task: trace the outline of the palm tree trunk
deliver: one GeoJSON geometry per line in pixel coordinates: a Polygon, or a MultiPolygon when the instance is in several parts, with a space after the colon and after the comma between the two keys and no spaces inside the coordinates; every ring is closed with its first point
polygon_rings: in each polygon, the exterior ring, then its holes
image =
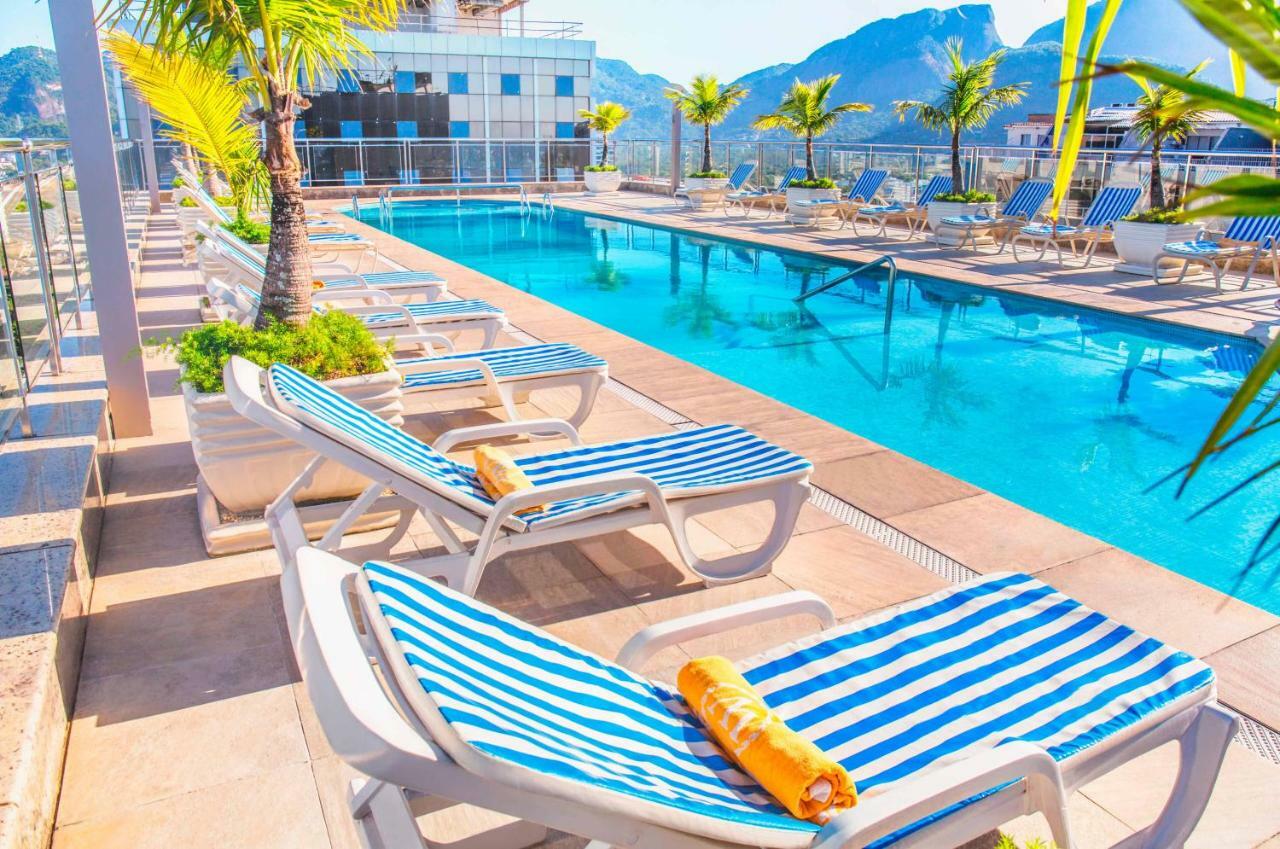
{"type": "Polygon", "coordinates": [[[704,133],[702,159],[702,165],[701,169],[704,173],[711,171],[711,137],[710,124],[704,124],[704,133]]]}
{"type": "Polygon", "coordinates": [[[602,142],[601,155],[599,165],[603,166],[608,164],[608,133],[602,133],[602,142]]]}
{"type": "Polygon", "coordinates": [[[813,148],[813,135],[807,134],[805,142],[806,170],[808,180],[816,180],[816,173],[814,165],[813,148]]]}
{"type": "Polygon", "coordinates": [[[1151,163],[1150,206],[1152,210],[1165,208],[1164,188],[1162,179],[1161,142],[1158,136],[1152,139],[1151,163]]]}
{"type": "Polygon", "coordinates": [[[956,193],[963,193],[965,189],[960,156],[960,134],[958,130],[953,132],[951,142],[951,151],[952,191],[956,193]]]}
{"type": "Polygon", "coordinates": [[[265,328],[272,318],[297,326],[305,325],[311,314],[312,270],[301,185],[302,168],[294,144],[295,111],[310,104],[295,91],[280,92],[272,90],[270,108],[261,113],[266,127],[263,159],[269,175],[271,192],[271,229],[260,309],[254,325],[259,329],[265,328]]]}

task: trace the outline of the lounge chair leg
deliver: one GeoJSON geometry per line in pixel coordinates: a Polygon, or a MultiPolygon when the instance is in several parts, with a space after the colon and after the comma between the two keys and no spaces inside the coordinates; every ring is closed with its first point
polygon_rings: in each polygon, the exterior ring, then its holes
{"type": "Polygon", "coordinates": [[[1229,745],[1238,730],[1239,718],[1213,703],[1200,708],[1195,718],[1179,740],[1180,760],[1176,781],[1164,808],[1154,823],[1134,836],[1133,846],[1181,848],[1199,821],[1208,803],[1229,745]]]}
{"type": "Polygon", "coordinates": [[[579,404],[567,420],[575,429],[580,428],[583,424],[593,408],[599,392],[605,382],[605,377],[597,372],[585,376],[579,385],[579,404]]]}
{"type": "Polygon", "coordinates": [[[349,789],[348,800],[358,837],[364,849],[427,849],[402,789],[375,779],[354,780],[349,789]]]}

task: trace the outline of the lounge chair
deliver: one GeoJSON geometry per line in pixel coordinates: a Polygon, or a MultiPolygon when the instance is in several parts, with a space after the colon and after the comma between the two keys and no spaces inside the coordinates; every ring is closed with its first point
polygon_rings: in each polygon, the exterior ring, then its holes
{"type": "Polygon", "coordinates": [[[1000,246],[997,253],[1002,253],[1008,243],[1008,233],[1032,221],[1052,192],[1053,184],[1050,180],[1037,179],[1022,181],[997,216],[980,215],[948,216],[941,219],[941,224],[950,229],[962,231],[962,236],[956,247],[962,250],[966,243],[971,243],[974,249],[978,249],[978,235],[988,233],[993,230],[1000,231],[1000,246]]]}
{"type": "Polygon", "coordinates": [[[692,208],[706,209],[723,207],[729,194],[743,191],[756,168],[754,160],[739,164],[730,175],[725,186],[718,188],[689,189],[683,188],[677,191],[675,197],[683,200],[692,208]]]}
{"type": "Polygon", "coordinates": [[[877,169],[865,169],[841,200],[821,200],[801,201],[788,206],[788,220],[797,225],[807,224],[819,227],[823,221],[832,218],[840,218],[842,229],[859,207],[875,203],[879,198],[880,190],[888,175],[887,170],[877,169]]]}
{"type": "MultiPolygon", "coordinates": [[[[466,299],[439,300],[426,303],[396,304],[386,293],[376,290],[352,289],[343,291],[317,291],[312,294],[312,311],[320,315],[333,308],[357,316],[378,339],[395,339],[397,351],[418,348],[434,354],[437,345],[449,353],[454,351],[453,336],[469,330],[478,330],[483,333],[482,348],[490,348],[496,343],[498,334],[508,326],[503,311],[482,300],[466,299]]],[[[261,293],[242,283],[231,286],[212,276],[207,282],[211,305],[219,317],[247,325],[255,319],[261,304],[261,293]]]]}
{"type": "MultiPolygon", "coordinates": [[[[189,198],[203,211],[209,219],[222,223],[230,223],[232,219],[227,210],[206,192],[202,187],[195,183],[188,183],[174,192],[175,196],[179,201],[184,197],[189,198]]],[[[342,233],[346,230],[339,222],[319,216],[308,215],[305,220],[309,233],[313,235],[342,233]]]]}
{"type": "MultiPolygon", "coordinates": [[[[447,281],[437,273],[428,271],[399,270],[358,274],[317,263],[312,267],[325,290],[373,289],[383,291],[400,303],[418,300],[435,301],[447,292],[447,281]]],[[[258,290],[265,275],[265,257],[255,248],[228,231],[199,224],[195,230],[205,238],[196,256],[201,262],[201,271],[205,272],[205,263],[211,256],[218,260],[219,271],[258,290]]]]}
{"type": "Polygon", "coordinates": [[[1269,255],[1274,285],[1280,286],[1280,259],[1277,255],[1277,242],[1280,238],[1280,216],[1265,216],[1235,218],[1219,240],[1208,240],[1208,231],[1203,230],[1191,241],[1166,244],[1153,263],[1152,275],[1156,283],[1169,282],[1160,278],[1161,260],[1171,259],[1183,263],[1180,272],[1174,283],[1182,283],[1192,263],[1205,266],[1213,277],[1216,289],[1221,292],[1223,276],[1235,260],[1249,261],[1240,290],[1246,289],[1263,257],[1269,255]]]}
{"type": "MultiPolygon", "coordinates": [[[[408,564],[422,575],[441,578],[464,593],[473,595],[488,561],[505,553],[652,524],[666,525],[685,564],[707,583],[733,582],[765,573],[791,536],[799,510],[808,497],[809,462],[736,427],[724,425],[672,432],[607,444],[582,446],[573,423],[557,420],[502,423],[448,431],[430,447],[290,367],[277,364],[265,371],[243,359],[232,357],[223,373],[227,391],[236,412],[317,452],[316,463],[339,462],[373,481],[323,538],[321,548],[335,547],[347,527],[388,489],[403,500],[402,527],[419,511],[449,552],[408,564]],[[460,444],[522,433],[544,434],[550,432],[568,436],[575,446],[561,451],[517,458],[516,462],[535,486],[494,501],[480,485],[471,466],[451,460],[443,453],[460,444]],[[757,549],[707,561],[695,554],[686,535],[686,523],[696,515],[761,502],[774,505],[774,529],[757,549]],[[447,522],[477,535],[473,544],[465,544],[447,522]]],[[[310,468],[269,507],[268,522],[285,569],[307,540],[291,495],[310,478],[310,468]]]]}
{"type": "Polygon", "coordinates": [[[1089,609],[1026,574],[994,574],[840,626],[826,603],[809,592],[793,592],[722,607],[646,627],[611,662],[397,565],[373,562],[360,567],[316,548],[303,548],[282,582],[296,660],[323,731],[336,755],[361,774],[349,786],[348,805],[363,847],[424,846],[413,813],[467,803],[527,821],[532,840],[546,827],[591,840],[590,847],[682,847],[686,849],[836,849],[950,847],[966,843],[1024,814],[1043,813],[1060,849],[1073,847],[1067,800],[1074,790],[1166,743],[1178,743],[1180,763],[1167,804],[1156,820],[1124,846],[1182,847],[1206,808],[1239,719],[1216,704],[1213,673],[1205,664],[1089,609]],[[644,662],[662,648],[740,628],[766,629],[782,618],[813,616],[825,630],[736,664],[777,714],[847,767],[858,786],[860,803],[821,826],[792,817],[722,753],[671,686],[638,674],[644,662]]]}
{"type": "Polygon", "coordinates": [[[907,241],[921,234],[927,225],[927,206],[937,195],[949,193],[952,188],[952,178],[946,175],[935,175],[925,186],[914,204],[905,204],[895,201],[890,203],[859,207],[847,221],[858,235],[857,225],[859,220],[879,227],[875,235],[888,237],[887,227],[891,223],[906,223],[908,230],[907,241]]]}
{"type": "Polygon", "coordinates": [[[807,172],[805,167],[793,166],[786,171],[774,189],[753,189],[727,193],[723,208],[726,215],[735,207],[739,208],[745,217],[749,217],[752,207],[758,204],[764,204],[769,209],[766,217],[770,217],[776,208],[776,202],[779,198],[785,203],[786,190],[792,182],[806,178],[807,172]]]}
{"type": "Polygon", "coordinates": [[[1112,238],[1112,227],[1116,221],[1131,213],[1143,191],[1139,185],[1106,185],[1091,204],[1078,226],[1049,223],[1033,223],[1019,228],[1010,241],[1015,261],[1021,261],[1018,255],[1019,242],[1028,243],[1033,249],[1040,248],[1035,261],[1042,260],[1051,247],[1056,249],[1059,264],[1063,264],[1062,243],[1069,243],[1074,258],[1080,258],[1079,243],[1086,244],[1083,254],[1085,268],[1090,264],[1099,244],[1112,238]]]}

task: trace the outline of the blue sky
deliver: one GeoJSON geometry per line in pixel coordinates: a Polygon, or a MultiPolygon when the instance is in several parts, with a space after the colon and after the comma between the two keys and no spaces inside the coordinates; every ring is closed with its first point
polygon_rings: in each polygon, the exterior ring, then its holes
{"type": "MultiPolygon", "coordinates": [[[[701,71],[711,71],[726,79],[774,63],[799,61],[822,44],[850,33],[870,21],[928,7],[948,7],[962,4],[956,0],[812,0],[794,5],[771,0],[532,0],[526,9],[527,19],[583,21],[586,37],[596,39],[600,56],[624,59],[642,72],[657,73],[671,79],[685,79],[701,71]]],[[[1034,29],[1062,16],[1066,0],[988,0],[995,9],[999,33],[1007,43],[1019,46],[1034,29]]],[[[0,35],[0,52],[25,44],[53,45],[49,29],[47,0],[0,0],[20,13],[8,15],[0,35]]]]}

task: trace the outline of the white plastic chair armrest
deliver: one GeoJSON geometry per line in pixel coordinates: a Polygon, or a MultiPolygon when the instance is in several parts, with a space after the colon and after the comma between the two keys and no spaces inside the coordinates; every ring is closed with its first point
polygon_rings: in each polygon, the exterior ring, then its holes
{"type": "Polygon", "coordinates": [[[669,620],[646,627],[631,637],[618,653],[615,660],[622,666],[636,671],[661,650],[688,640],[719,633],[736,628],[759,624],[796,615],[812,615],[820,621],[823,629],[836,625],[836,615],[824,599],[809,591],[793,591],[726,606],[669,620]]]}
{"type": "Polygon", "coordinates": [[[916,779],[904,782],[881,795],[865,800],[825,825],[813,844],[814,849],[860,846],[912,824],[933,813],[1009,782],[1026,779],[1032,809],[1043,813],[1054,828],[1058,849],[1070,849],[1071,842],[1066,830],[1066,793],[1058,763],[1044,749],[1029,742],[1015,741],[974,755],[962,761],[928,772],[916,779]]]}
{"type": "MultiPolygon", "coordinates": [[[[469,359],[459,358],[446,361],[425,360],[408,364],[397,364],[397,369],[403,374],[410,374],[432,372],[461,370],[470,368],[481,372],[484,382],[494,392],[498,391],[498,381],[490,365],[482,359],[469,359]]],[[[452,342],[448,342],[449,350],[452,350],[452,342]]],[[[445,337],[438,337],[446,342],[445,337]]]]}
{"type": "Polygon", "coordinates": [[[542,418],[456,428],[441,433],[432,444],[432,448],[443,453],[451,450],[458,445],[505,436],[528,434],[540,435],[558,433],[568,438],[573,445],[581,445],[582,441],[575,427],[567,421],[555,418],[542,418]]]}
{"type": "Polygon", "coordinates": [[[360,275],[346,272],[334,273],[318,273],[317,277],[327,284],[348,284],[355,288],[366,289],[370,288],[360,275]]]}
{"type": "Polygon", "coordinates": [[[510,493],[497,501],[481,535],[481,544],[489,537],[496,536],[497,529],[516,513],[527,508],[562,500],[590,495],[605,495],[637,490],[644,495],[649,505],[670,528],[672,522],[665,499],[658,484],[650,477],[634,473],[611,473],[566,482],[536,486],[510,493]]]}

